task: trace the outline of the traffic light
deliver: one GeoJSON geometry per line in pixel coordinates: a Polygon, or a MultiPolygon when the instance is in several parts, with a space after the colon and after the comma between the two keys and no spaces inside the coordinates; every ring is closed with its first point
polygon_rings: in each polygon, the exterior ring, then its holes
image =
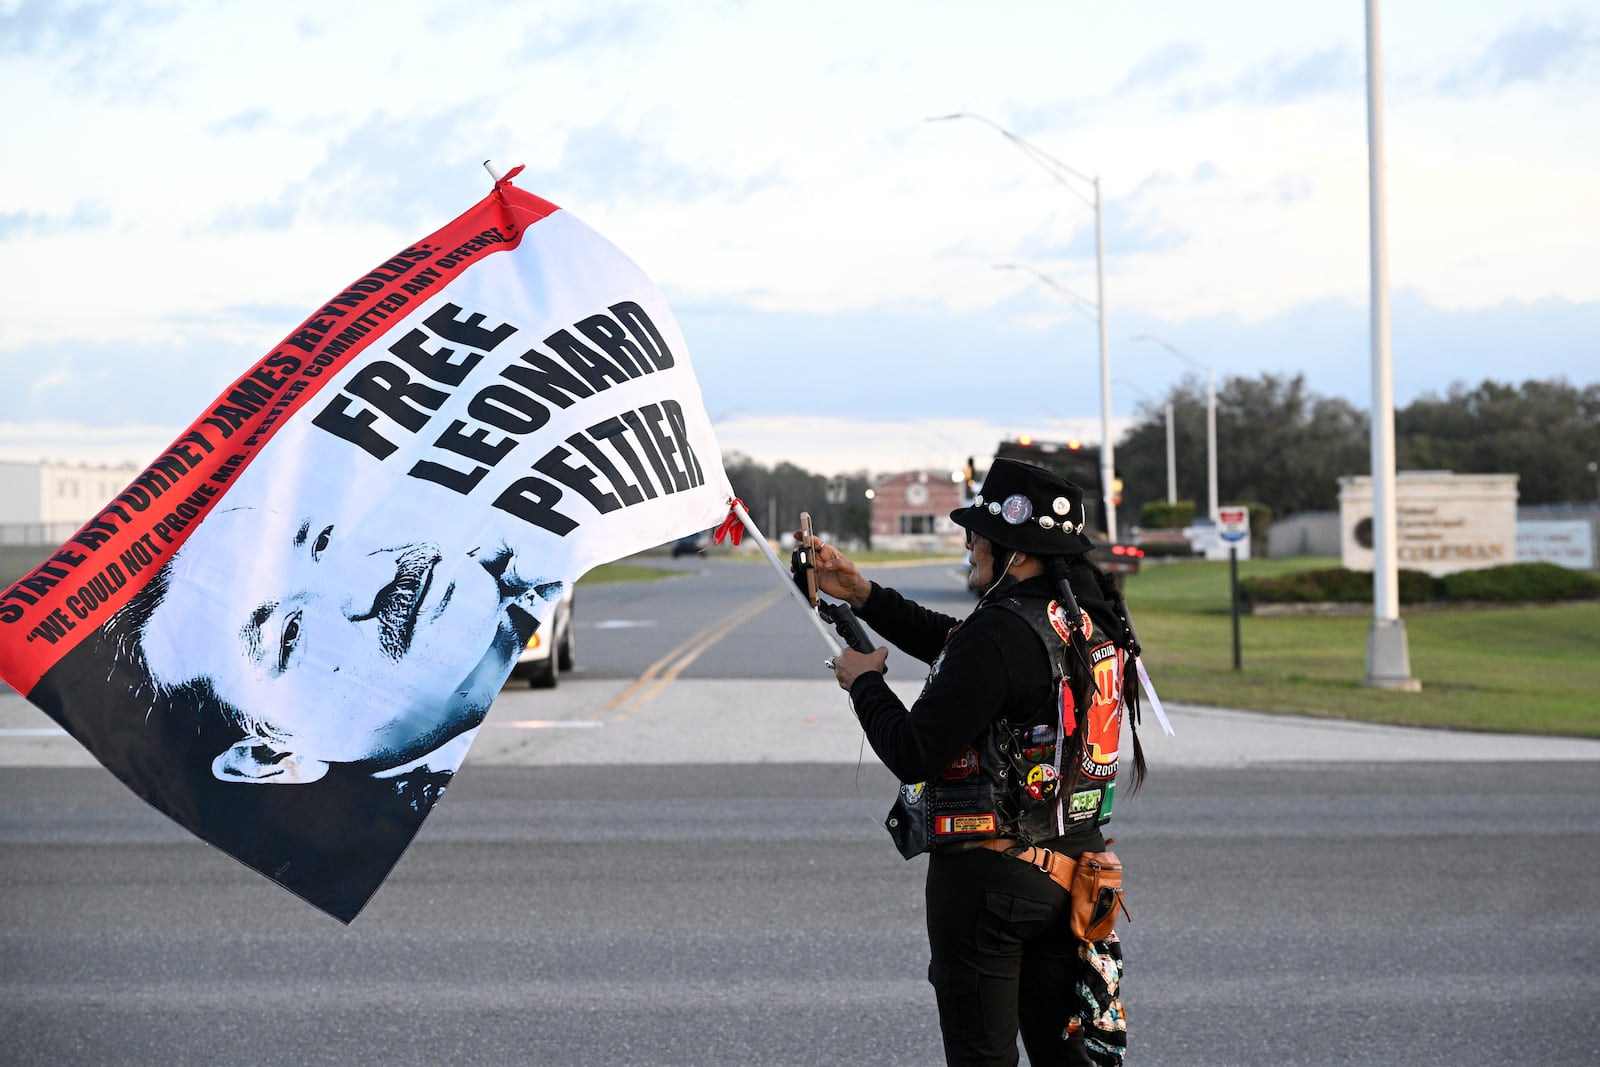
{"type": "Polygon", "coordinates": [[[1123,480],[1118,477],[1114,477],[1112,481],[1112,490],[1113,506],[1120,506],[1122,502],[1123,486],[1123,480]]]}

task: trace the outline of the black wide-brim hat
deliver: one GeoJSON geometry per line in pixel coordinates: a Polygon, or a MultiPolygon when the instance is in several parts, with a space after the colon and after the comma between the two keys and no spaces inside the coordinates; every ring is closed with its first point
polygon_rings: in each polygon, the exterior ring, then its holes
{"type": "Polygon", "coordinates": [[[997,457],[992,464],[972,504],[949,513],[953,522],[1005,548],[1036,555],[1069,555],[1090,552],[1095,546],[1085,534],[1084,489],[1045,468],[997,457]]]}

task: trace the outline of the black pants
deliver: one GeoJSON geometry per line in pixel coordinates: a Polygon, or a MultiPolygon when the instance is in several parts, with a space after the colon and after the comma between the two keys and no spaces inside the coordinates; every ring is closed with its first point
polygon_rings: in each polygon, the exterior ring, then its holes
{"type": "MultiPolygon", "coordinates": [[[[1035,866],[990,850],[930,854],[926,891],[930,954],[929,979],[935,990],[948,1065],[1016,1065],[1019,1029],[1033,1067],[1120,1063],[1123,1033],[1115,979],[1110,982],[1107,1003],[1093,1004],[1098,994],[1107,994],[1107,982],[1095,982],[1094,968],[1069,930],[1069,894],[1035,866]],[[1094,1023],[1105,1023],[1109,1012],[1114,1033],[1100,1033],[1094,1023]]],[[[1106,955],[1093,957],[1115,978],[1120,977],[1120,947],[1114,941],[1094,946],[1106,955]]]]}

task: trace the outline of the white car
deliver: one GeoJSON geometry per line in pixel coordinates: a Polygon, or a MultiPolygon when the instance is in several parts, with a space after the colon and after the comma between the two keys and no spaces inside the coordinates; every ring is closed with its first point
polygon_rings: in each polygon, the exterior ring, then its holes
{"type": "Polygon", "coordinates": [[[558,684],[561,672],[573,669],[575,659],[574,594],[569,590],[561,597],[522,651],[512,671],[512,677],[526,678],[530,686],[537,688],[553,688],[558,684]]]}

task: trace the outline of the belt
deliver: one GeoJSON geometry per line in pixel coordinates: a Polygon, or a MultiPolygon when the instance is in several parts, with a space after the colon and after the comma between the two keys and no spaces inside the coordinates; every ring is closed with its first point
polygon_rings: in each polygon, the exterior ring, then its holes
{"type": "Polygon", "coordinates": [[[1001,838],[982,841],[979,847],[1019,859],[1034,866],[1045,873],[1057,884],[1070,894],[1077,862],[1075,858],[1039,846],[1021,847],[1019,841],[1001,838]]]}

